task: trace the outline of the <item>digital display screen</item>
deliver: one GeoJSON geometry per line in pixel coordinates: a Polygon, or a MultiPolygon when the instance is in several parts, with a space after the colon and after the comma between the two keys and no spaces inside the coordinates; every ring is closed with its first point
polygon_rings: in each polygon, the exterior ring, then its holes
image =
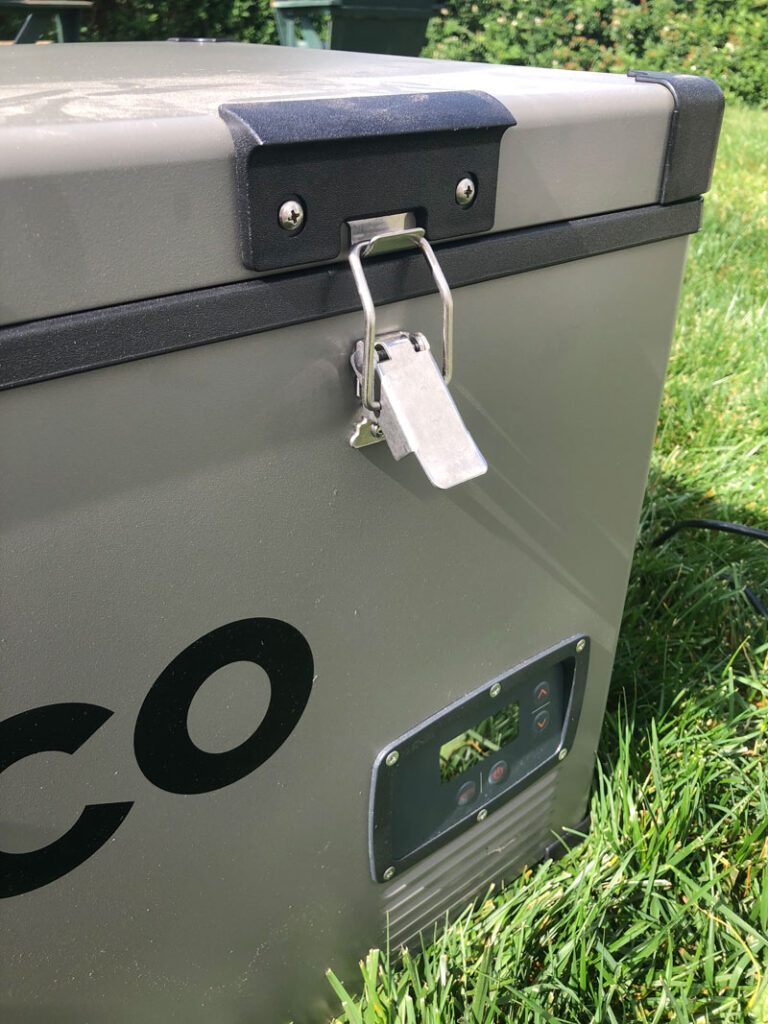
{"type": "Polygon", "coordinates": [[[447,783],[493,753],[497,752],[504,746],[518,736],[519,728],[519,702],[513,702],[485,719],[475,727],[460,734],[440,747],[439,757],[441,783],[447,783]]]}

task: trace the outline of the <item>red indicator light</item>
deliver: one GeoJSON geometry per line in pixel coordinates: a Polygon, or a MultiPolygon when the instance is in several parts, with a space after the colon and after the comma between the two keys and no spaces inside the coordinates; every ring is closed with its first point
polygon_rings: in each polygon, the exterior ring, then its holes
{"type": "Polygon", "coordinates": [[[457,796],[457,803],[459,806],[463,806],[472,802],[475,798],[477,791],[477,784],[473,781],[467,781],[459,790],[457,796]]]}

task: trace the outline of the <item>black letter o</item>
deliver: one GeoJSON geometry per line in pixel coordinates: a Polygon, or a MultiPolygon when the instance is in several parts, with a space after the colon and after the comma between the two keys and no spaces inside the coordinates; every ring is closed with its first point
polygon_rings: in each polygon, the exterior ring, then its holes
{"type": "Polygon", "coordinates": [[[139,767],[148,780],[161,789],[172,793],[187,794],[210,792],[234,783],[256,769],[277,751],[298,723],[310,696],[314,670],[311,648],[298,630],[284,621],[266,618],[253,618],[226,624],[198,639],[177,656],[160,675],[145,698],[137,718],[134,736],[134,750],[139,767]],[[193,697],[213,672],[236,661],[249,661],[262,667],[269,677],[271,692],[267,713],[251,736],[236,748],[222,753],[204,752],[193,743],[187,731],[187,716],[193,697]]]}

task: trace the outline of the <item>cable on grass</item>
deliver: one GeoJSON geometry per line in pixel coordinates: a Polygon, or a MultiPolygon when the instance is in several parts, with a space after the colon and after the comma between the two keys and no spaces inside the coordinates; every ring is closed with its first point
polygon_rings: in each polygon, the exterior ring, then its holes
{"type": "MultiPolygon", "coordinates": [[[[701,529],[734,534],[764,541],[768,541],[768,530],[720,520],[708,519],[688,519],[677,522],[657,536],[652,542],[651,547],[658,547],[681,530],[688,529],[701,529]]],[[[742,592],[758,614],[768,620],[768,609],[752,590],[747,587],[743,587],[742,592]]],[[[726,574],[719,574],[717,578],[728,582],[734,590],[738,589],[734,579],[726,574]]]]}
{"type": "MultiPolygon", "coordinates": [[[[741,590],[755,610],[762,616],[768,619],[768,610],[762,602],[752,590],[745,586],[741,590]]],[[[718,579],[728,582],[733,590],[738,589],[735,580],[726,573],[722,573],[717,576],[718,579]]]]}
{"type": "Polygon", "coordinates": [[[768,530],[725,521],[710,519],[686,519],[674,524],[654,539],[651,546],[655,547],[659,546],[676,533],[684,529],[703,529],[740,535],[768,541],[768,530]]]}

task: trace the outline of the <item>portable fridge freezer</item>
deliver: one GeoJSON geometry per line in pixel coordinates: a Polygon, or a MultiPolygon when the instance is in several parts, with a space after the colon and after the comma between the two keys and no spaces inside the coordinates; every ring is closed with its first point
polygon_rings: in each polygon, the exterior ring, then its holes
{"type": "Polygon", "coordinates": [[[653,73],[606,75],[224,44],[163,43],[14,48],[0,54],[2,549],[2,1019],[5,1024],[142,1024],[303,1020],[332,1012],[327,966],[354,985],[357,959],[373,944],[411,943],[488,886],[557,851],[584,819],[689,235],[698,230],[722,113],[721,91],[710,80],[653,73]]]}

